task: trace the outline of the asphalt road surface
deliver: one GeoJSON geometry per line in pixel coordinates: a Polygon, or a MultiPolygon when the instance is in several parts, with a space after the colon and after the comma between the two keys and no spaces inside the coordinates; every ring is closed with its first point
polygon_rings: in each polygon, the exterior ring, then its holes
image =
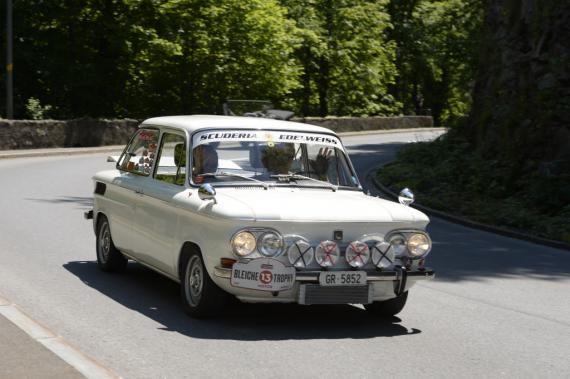
{"type": "MultiPolygon", "coordinates": [[[[105,161],[106,154],[67,157],[7,159],[0,161],[0,292],[27,312],[83,352],[125,378],[280,378],[345,378],[416,377],[482,378],[570,378],[570,252],[550,248],[471,229],[434,219],[428,229],[435,244],[428,263],[437,271],[437,278],[414,286],[403,312],[391,321],[378,321],[357,306],[235,305],[221,318],[208,321],[192,320],[183,313],[176,284],[133,262],[125,274],[115,275],[98,271],[95,261],[95,239],[90,221],[83,220],[82,213],[92,205],[92,173],[113,166],[105,161]]],[[[343,137],[362,179],[376,165],[391,159],[401,144],[433,137],[434,133],[406,134],[343,137]]]]}

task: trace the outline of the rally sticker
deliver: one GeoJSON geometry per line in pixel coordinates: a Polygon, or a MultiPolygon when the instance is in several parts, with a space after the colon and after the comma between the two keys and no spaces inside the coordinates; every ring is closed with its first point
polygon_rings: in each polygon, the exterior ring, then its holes
{"type": "Polygon", "coordinates": [[[274,259],[264,258],[250,260],[246,263],[237,262],[233,266],[231,276],[231,285],[237,287],[267,291],[280,291],[289,289],[293,287],[295,280],[295,268],[290,266],[286,266],[282,263],[274,259]]]}
{"type": "Polygon", "coordinates": [[[328,135],[312,133],[292,132],[270,131],[225,131],[205,131],[197,134],[194,138],[194,145],[216,142],[266,142],[270,144],[287,142],[292,143],[301,143],[334,146],[340,146],[340,142],[336,137],[328,135]]]}

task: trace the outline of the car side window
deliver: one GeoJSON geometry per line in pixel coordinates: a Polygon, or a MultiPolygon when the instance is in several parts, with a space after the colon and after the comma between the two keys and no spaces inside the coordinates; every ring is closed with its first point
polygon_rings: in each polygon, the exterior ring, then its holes
{"type": "Polygon", "coordinates": [[[124,153],[121,156],[116,166],[121,170],[134,173],[140,175],[149,176],[154,162],[157,149],[159,131],[152,129],[141,129],[135,134],[124,153]]]}
{"type": "Polygon", "coordinates": [[[161,181],[181,186],[184,186],[186,175],[186,159],[187,153],[186,148],[185,137],[180,135],[169,133],[165,133],[163,136],[159,152],[159,158],[155,175],[155,179],[161,181]]]}

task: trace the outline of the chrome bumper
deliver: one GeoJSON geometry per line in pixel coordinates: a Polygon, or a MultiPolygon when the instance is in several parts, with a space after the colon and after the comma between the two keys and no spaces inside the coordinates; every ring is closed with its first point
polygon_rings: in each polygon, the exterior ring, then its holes
{"type": "MultiPolygon", "coordinates": [[[[366,271],[367,275],[367,282],[386,281],[395,281],[400,280],[402,276],[400,272],[396,271],[366,271]]],[[[319,274],[324,271],[297,271],[295,281],[298,282],[319,282],[319,274]]],[[[435,277],[435,272],[431,269],[426,269],[422,271],[419,270],[415,271],[405,271],[408,278],[423,279],[431,279],[435,277]]],[[[220,278],[231,279],[231,269],[218,266],[214,267],[214,275],[220,278]]]]}

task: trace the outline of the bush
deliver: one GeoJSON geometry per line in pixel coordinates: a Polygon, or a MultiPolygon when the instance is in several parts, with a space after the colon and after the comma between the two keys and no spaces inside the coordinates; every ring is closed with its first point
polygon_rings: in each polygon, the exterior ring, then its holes
{"type": "Polygon", "coordinates": [[[542,172],[539,166],[529,164],[520,176],[512,178],[509,162],[483,158],[456,129],[451,129],[449,133],[434,141],[412,144],[402,149],[397,155],[396,160],[378,171],[378,178],[384,184],[393,189],[408,187],[413,190],[419,204],[468,218],[477,221],[530,233],[541,237],[570,242],[570,176],[565,169],[558,173],[542,172]]]}
{"type": "Polygon", "coordinates": [[[52,109],[51,105],[47,105],[43,106],[41,105],[39,100],[32,97],[28,99],[25,107],[26,109],[26,115],[30,118],[34,120],[42,120],[46,118],[46,114],[52,109]]]}

